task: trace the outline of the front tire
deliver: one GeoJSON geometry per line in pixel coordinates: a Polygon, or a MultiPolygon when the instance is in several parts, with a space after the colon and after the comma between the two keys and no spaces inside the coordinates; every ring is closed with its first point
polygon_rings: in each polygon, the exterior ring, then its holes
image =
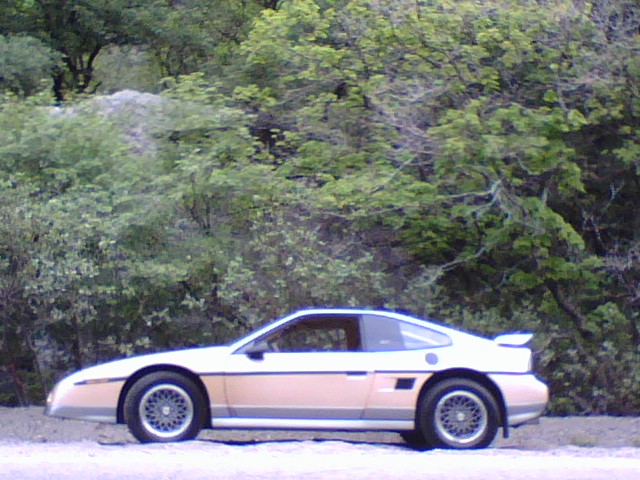
{"type": "Polygon", "coordinates": [[[155,442],[172,442],[188,440],[195,438],[204,424],[205,412],[205,399],[202,393],[195,383],[184,375],[173,372],[156,372],[145,376],[135,382],[127,394],[124,404],[124,417],[130,431],[134,437],[142,443],[155,442]]]}
{"type": "Polygon", "coordinates": [[[497,404],[491,393],[484,387],[477,382],[465,379],[449,379],[436,384],[428,390],[421,402],[418,421],[420,430],[427,442],[436,448],[467,449],[485,448],[494,440],[499,426],[499,416],[497,404]]]}

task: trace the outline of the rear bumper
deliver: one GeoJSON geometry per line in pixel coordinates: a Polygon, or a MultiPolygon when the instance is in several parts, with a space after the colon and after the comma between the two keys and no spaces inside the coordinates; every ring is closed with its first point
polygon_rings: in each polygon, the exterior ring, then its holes
{"type": "Polygon", "coordinates": [[[547,386],[532,374],[519,375],[507,374],[492,374],[488,376],[493,380],[500,390],[504,399],[506,415],[506,424],[510,426],[516,426],[531,422],[540,417],[546,409],[549,399],[549,391],[547,386]]]}

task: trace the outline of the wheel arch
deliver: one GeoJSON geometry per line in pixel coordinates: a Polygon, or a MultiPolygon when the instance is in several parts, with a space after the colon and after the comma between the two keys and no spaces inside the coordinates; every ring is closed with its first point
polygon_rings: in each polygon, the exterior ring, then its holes
{"type": "Polygon", "coordinates": [[[199,376],[193,372],[185,368],[168,364],[161,364],[142,368],[130,376],[125,383],[120,393],[117,408],[117,423],[121,424],[125,424],[124,413],[124,406],[125,400],[132,386],[140,379],[150,374],[160,372],[172,372],[183,375],[193,381],[202,394],[205,401],[205,407],[206,411],[204,428],[209,428],[211,416],[210,413],[210,401],[208,393],[204,384],[199,376]]]}
{"type": "Polygon", "coordinates": [[[474,381],[486,388],[492,395],[495,400],[498,407],[500,420],[500,425],[503,429],[503,435],[506,439],[509,435],[505,400],[498,386],[485,374],[474,370],[461,368],[456,368],[434,373],[422,386],[417,399],[416,410],[416,422],[420,414],[419,410],[424,396],[428,390],[438,383],[450,379],[464,379],[474,381]]]}

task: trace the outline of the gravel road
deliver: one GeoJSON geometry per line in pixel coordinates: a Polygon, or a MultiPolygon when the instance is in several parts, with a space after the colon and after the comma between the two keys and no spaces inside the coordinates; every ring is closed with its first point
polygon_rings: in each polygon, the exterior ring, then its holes
{"type": "Polygon", "coordinates": [[[475,480],[486,479],[550,480],[571,479],[640,479],[640,417],[543,418],[540,425],[528,426],[513,431],[510,439],[498,438],[490,449],[469,452],[433,451],[417,452],[407,448],[396,434],[365,433],[204,431],[196,441],[174,444],[139,445],[123,427],[45,418],[40,408],[0,409],[0,479],[127,479],[247,479],[364,479],[449,478],[475,480]]]}

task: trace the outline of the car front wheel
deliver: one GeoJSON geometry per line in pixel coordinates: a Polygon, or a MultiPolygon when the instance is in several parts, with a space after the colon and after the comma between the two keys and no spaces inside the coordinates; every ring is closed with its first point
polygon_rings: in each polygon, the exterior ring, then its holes
{"type": "Polygon", "coordinates": [[[418,422],[421,431],[428,443],[437,448],[466,449],[483,448],[489,445],[495,437],[499,424],[499,414],[495,399],[487,389],[478,383],[467,379],[450,379],[438,383],[429,389],[423,398],[420,406],[418,422]]]}
{"type": "Polygon", "coordinates": [[[157,372],[145,376],[138,380],[130,389],[126,397],[124,405],[124,412],[125,420],[133,436],[142,443],[153,442],[170,442],[188,440],[196,437],[204,424],[205,408],[205,400],[202,393],[193,381],[183,375],[173,372],[157,372]]]}

